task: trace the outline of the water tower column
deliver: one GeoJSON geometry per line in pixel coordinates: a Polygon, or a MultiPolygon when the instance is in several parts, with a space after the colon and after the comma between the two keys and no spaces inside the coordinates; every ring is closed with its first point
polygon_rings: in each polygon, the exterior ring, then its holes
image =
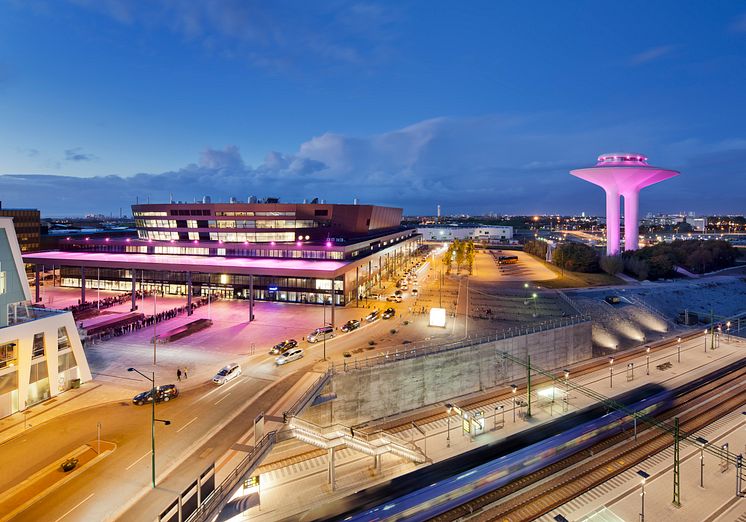
{"type": "Polygon", "coordinates": [[[623,193],[624,201],[624,212],[625,234],[625,250],[637,250],[639,247],[639,224],[638,217],[639,191],[634,191],[623,193]]]}
{"type": "Polygon", "coordinates": [[[615,255],[619,253],[620,239],[620,197],[618,191],[613,188],[606,188],[606,215],[607,249],[607,255],[615,255]]]}

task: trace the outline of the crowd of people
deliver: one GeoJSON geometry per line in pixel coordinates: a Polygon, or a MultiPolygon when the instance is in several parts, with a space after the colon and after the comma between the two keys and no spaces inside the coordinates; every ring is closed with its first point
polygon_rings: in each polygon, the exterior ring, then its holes
{"type": "MultiPolygon", "coordinates": [[[[186,304],[148,316],[143,316],[138,319],[134,317],[132,322],[126,324],[114,326],[105,330],[98,332],[92,336],[86,336],[90,340],[104,340],[113,337],[117,337],[141,330],[187,313],[189,308],[186,304]]],[[[201,297],[193,301],[191,305],[193,310],[206,305],[211,301],[216,301],[220,298],[214,295],[208,300],[208,297],[201,297]]]]}
{"type": "MultiPolygon", "coordinates": [[[[100,300],[88,301],[84,303],[79,299],[77,305],[72,305],[65,308],[63,310],[72,312],[74,316],[76,316],[83,312],[95,309],[98,310],[109,308],[115,306],[131,301],[132,293],[128,292],[114,296],[106,297],[100,300]]],[[[135,294],[137,299],[143,298],[143,293],[137,290],[135,294]]],[[[153,294],[151,291],[145,291],[144,296],[147,297],[153,294]]]]}

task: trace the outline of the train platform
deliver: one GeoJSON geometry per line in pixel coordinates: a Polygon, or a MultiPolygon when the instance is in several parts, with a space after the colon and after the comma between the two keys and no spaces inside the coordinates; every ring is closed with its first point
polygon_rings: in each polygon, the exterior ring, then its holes
{"type": "MultiPolygon", "coordinates": [[[[417,465],[387,454],[376,470],[373,458],[347,448],[336,451],[334,458],[334,473],[329,472],[329,459],[326,452],[298,441],[280,443],[257,471],[258,481],[252,481],[253,486],[244,493],[259,493],[259,505],[245,512],[244,516],[253,520],[272,520],[295,519],[303,512],[343,498],[360,490],[391,479],[428,464],[417,465]]],[[[571,386],[567,389],[562,378],[553,387],[551,383],[536,386],[532,395],[532,417],[526,419],[525,394],[517,393],[515,408],[511,398],[484,405],[478,411],[468,410],[468,414],[477,416],[484,428],[468,433],[464,431],[462,419],[455,411],[447,418],[410,426],[406,429],[397,431],[397,435],[416,444],[432,462],[437,462],[507,436],[544,423],[564,414],[594,404],[594,400],[571,386]]],[[[746,340],[734,336],[721,338],[719,345],[712,351],[708,336],[706,352],[704,336],[698,336],[673,346],[653,351],[647,357],[644,351],[635,358],[617,364],[611,363],[594,372],[570,379],[572,383],[611,398],[648,383],[658,383],[665,386],[674,387],[712,372],[746,356],[746,340]]],[[[625,513],[623,520],[637,519],[625,513]]],[[[735,490],[735,478],[731,477],[733,483],[728,490],[735,490]]],[[[667,520],[650,516],[647,520],[667,520]]],[[[710,468],[717,468],[717,463],[713,462],[710,468]]]]}

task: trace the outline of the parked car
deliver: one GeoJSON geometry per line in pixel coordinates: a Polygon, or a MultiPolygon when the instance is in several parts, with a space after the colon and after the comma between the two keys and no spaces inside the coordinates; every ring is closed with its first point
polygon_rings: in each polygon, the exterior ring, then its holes
{"type": "Polygon", "coordinates": [[[617,304],[621,303],[621,298],[618,296],[614,295],[610,295],[605,297],[605,301],[610,304],[617,304]]]}
{"type": "Polygon", "coordinates": [[[419,294],[418,293],[418,289],[417,288],[413,288],[412,290],[412,294],[415,295],[419,294]]]}
{"type": "Polygon", "coordinates": [[[397,296],[401,296],[402,295],[402,291],[400,290],[396,290],[394,294],[397,296]]]}
{"type": "Polygon", "coordinates": [[[368,322],[373,322],[378,319],[380,318],[380,310],[376,309],[372,311],[364,318],[368,322]]]}
{"type": "Polygon", "coordinates": [[[333,338],[334,336],[333,328],[330,326],[325,326],[316,329],[307,336],[307,341],[311,343],[321,342],[322,340],[333,338]]]}
{"type": "Polygon", "coordinates": [[[369,293],[368,295],[367,293],[367,298],[372,300],[376,300],[380,299],[381,296],[379,294],[373,293],[369,293]]]}
{"type": "Polygon", "coordinates": [[[396,313],[395,309],[391,307],[389,307],[383,312],[382,317],[384,319],[388,319],[394,317],[396,313]]]}
{"type": "Polygon", "coordinates": [[[394,302],[399,298],[401,298],[397,295],[393,294],[389,296],[388,296],[386,300],[389,302],[394,302]]]}
{"type": "Polygon", "coordinates": [[[215,375],[213,379],[213,383],[220,385],[224,384],[240,375],[242,371],[240,365],[237,363],[230,363],[224,367],[215,375]]]}
{"type": "Polygon", "coordinates": [[[277,357],[275,361],[276,365],[283,365],[301,358],[303,357],[303,349],[292,349],[277,357]]]}
{"type": "MultiPolygon", "coordinates": [[[[156,403],[169,401],[170,399],[178,397],[179,392],[175,384],[171,384],[155,387],[155,399],[156,403]]],[[[149,390],[138,394],[133,399],[133,403],[136,405],[141,405],[153,402],[153,390],[149,390]]]]}
{"type": "Polygon", "coordinates": [[[356,329],[360,327],[361,323],[360,321],[356,319],[352,319],[345,323],[340,329],[344,332],[349,332],[356,329]]]}
{"type": "Polygon", "coordinates": [[[287,339],[277,344],[270,350],[269,355],[278,355],[283,353],[292,348],[297,347],[298,343],[295,339],[287,339]]]}

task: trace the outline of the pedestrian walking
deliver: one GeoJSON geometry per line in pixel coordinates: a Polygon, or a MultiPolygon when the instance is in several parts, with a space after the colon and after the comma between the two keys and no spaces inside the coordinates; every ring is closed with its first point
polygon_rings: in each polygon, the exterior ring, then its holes
{"type": "Polygon", "coordinates": [[[182,373],[181,369],[177,369],[177,380],[180,381],[181,381],[181,377],[182,373]]]}
{"type": "Polygon", "coordinates": [[[185,380],[188,378],[187,372],[188,372],[187,366],[186,368],[185,366],[183,372],[185,380]]]}

